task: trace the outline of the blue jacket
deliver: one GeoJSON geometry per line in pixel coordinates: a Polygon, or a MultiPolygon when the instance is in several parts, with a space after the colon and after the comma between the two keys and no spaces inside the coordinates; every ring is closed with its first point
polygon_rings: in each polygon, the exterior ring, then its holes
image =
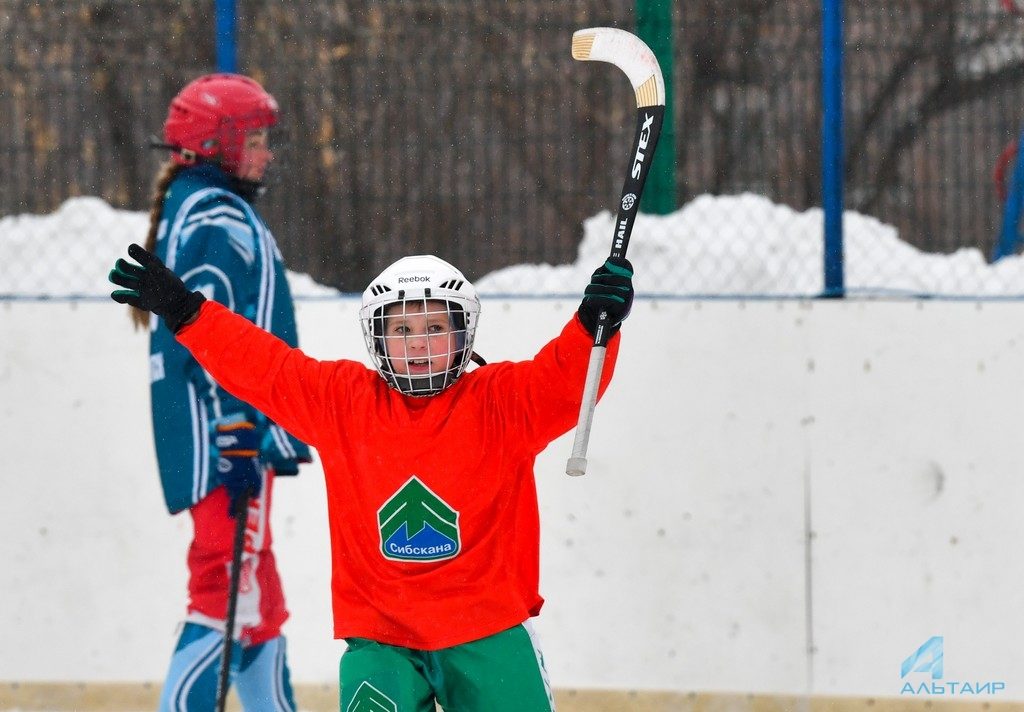
{"type": "MultiPolygon", "coordinates": [[[[202,164],[179,171],[166,194],[157,237],[156,254],[191,288],[242,315],[293,346],[298,346],[294,310],[281,255],[272,234],[248,202],[232,191],[228,177],[214,165],[202,164]]],[[[262,433],[261,459],[279,474],[296,474],[298,463],[311,461],[309,448],[252,408],[220,388],[176,340],[161,319],[151,318],[150,360],[152,413],[157,457],[166,505],[172,514],[193,506],[220,484],[216,467],[217,455],[212,433],[217,422],[242,416],[255,423],[262,433]]]]}

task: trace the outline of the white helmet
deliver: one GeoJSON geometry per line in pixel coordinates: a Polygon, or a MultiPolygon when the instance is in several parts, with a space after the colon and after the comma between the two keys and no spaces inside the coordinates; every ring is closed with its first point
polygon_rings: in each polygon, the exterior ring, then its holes
{"type": "Polygon", "coordinates": [[[384,270],[363,293],[360,320],[368,351],[377,370],[389,385],[406,395],[417,396],[435,395],[453,384],[463,373],[471,358],[480,304],[474,287],[459,270],[433,255],[419,255],[402,258],[384,270]]]}

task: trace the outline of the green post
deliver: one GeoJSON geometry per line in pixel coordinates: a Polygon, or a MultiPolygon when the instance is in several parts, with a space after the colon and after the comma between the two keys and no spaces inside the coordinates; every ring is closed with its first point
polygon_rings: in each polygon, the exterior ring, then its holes
{"type": "Polygon", "coordinates": [[[662,71],[665,85],[666,101],[663,126],[642,197],[640,210],[647,213],[664,214],[673,212],[676,208],[676,192],[675,171],[676,161],[673,100],[672,68],[673,64],[672,41],[673,28],[672,15],[672,0],[636,0],[636,16],[637,34],[650,48],[656,56],[662,71]]]}

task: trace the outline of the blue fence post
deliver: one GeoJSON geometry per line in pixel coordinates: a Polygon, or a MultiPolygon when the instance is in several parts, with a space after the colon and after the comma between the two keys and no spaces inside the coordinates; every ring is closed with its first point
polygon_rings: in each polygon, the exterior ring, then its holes
{"type": "Polygon", "coordinates": [[[215,0],[215,28],[216,56],[217,72],[237,73],[236,18],[236,0],[215,0]]]}
{"type": "Polygon", "coordinates": [[[842,0],[822,0],[822,95],[823,107],[822,130],[822,195],[824,219],[824,297],[842,297],[845,293],[844,277],[842,216],[844,207],[843,192],[844,163],[843,120],[843,27],[842,0]]]}
{"type": "Polygon", "coordinates": [[[1012,175],[1006,201],[1003,210],[1003,221],[1000,236],[992,255],[992,262],[1015,253],[1020,243],[1019,227],[1022,209],[1024,205],[1024,159],[1024,130],[1018,138],[1014,169],[1012,175]]]}

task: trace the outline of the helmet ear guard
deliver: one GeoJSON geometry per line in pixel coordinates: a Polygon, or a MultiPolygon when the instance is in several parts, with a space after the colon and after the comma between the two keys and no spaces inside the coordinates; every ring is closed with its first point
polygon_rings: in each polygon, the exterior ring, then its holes
{"type": "MultiPolygon", "coordinates": [[[[430,254],[403,258],[383,271],[363,293],[360,317],[364,338],[371,360],[379,374],[390,386],[409,396],[428,396],[437,394],[452,385],[464,372],[470,360],[480,306],[474,287],[455,267],[430,254]],[[438,313],[436,305],[442,305],[447,317],[447,337],[455,341],[443,353],[449,362],[445,369],[414,375],[409,374],[409,364],[414,360],[425,361],[430,368],[439,353],[421,352],[419,359],[411,359],[407,353],[401,360],[406,360],[406,369],[396,368],[395,359],[388,351],[387,338],[414,338],[418,335],[386,337],[387,320],[394,317],[420,317],[425,325],[426,316],[438,313]],[[387,314],[387,310],[394,305],[403,305],[397,313],[387,314]]],[[[425,333],[417,336],[426,339],[425,333]]]]}

